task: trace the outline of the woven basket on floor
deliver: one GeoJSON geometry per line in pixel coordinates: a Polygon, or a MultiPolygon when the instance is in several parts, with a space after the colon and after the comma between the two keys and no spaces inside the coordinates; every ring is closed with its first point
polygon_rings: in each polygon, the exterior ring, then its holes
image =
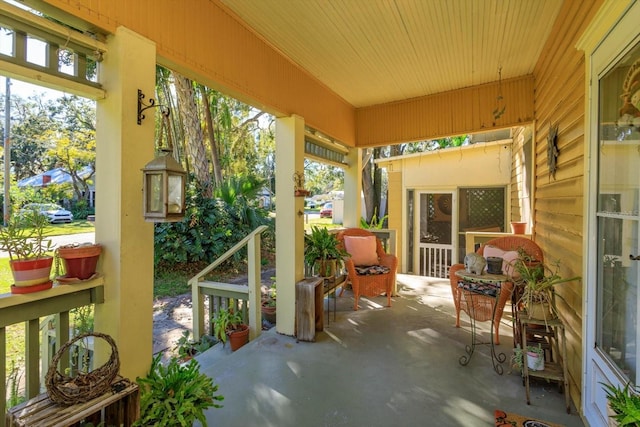
{"type": "Polygon", "coordinates": [[[120,363],[117,348],[114,340],[109,335],[95,332],[78,335],[70,340],[59,349],[53,358],[45,378],[45,383],[48,395],[52,401],[61,404],[69,405],[86,402],[109,391],[112,383],[119,371],[120,363]],[[76,342],[90,336],[104,339],[111,347],[111,355],[108,361],[102,366],[87,373],[79,372],[74,378],[58,373],[58,364],[64,353],[76,342]]]}

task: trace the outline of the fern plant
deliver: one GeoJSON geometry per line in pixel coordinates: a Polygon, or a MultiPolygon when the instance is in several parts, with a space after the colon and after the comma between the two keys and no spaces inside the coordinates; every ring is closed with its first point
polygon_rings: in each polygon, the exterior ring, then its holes
{"type": "Polygon", "coordinates": [[[161,355],[157,355],[153,360],[148,376],[144,378],[136,378],[141,390],[140,401],[140,419],[135,422],[133,426],[174,426],[191,427],[196,419],[205,427],[207,423],[204,412],[209,407],[219,408],[223,406],[219,402],[225,398],[221,395],[216,395],[218,388],[209,377],[199,371],[199,363],[193,358],[188,364],[182,365],[173,357],[165,367],[160,361],[161,355]]]}

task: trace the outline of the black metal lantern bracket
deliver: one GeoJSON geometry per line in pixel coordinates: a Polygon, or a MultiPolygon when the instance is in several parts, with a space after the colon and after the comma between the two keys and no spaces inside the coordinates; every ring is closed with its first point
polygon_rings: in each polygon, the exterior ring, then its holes
{"type": "Polygon", "coordinates": [[[144,103],[145,96],[142,90],[138,89],[137,114],[137,124],[141,125],[142,121],[145,117],[143,112],[151,108],[160,108],[161,114],[166,117],[168,117],[170,113],[169,107],[160,104],[156,105],[155,99],[149,97],[148,104],[144,103]]]}

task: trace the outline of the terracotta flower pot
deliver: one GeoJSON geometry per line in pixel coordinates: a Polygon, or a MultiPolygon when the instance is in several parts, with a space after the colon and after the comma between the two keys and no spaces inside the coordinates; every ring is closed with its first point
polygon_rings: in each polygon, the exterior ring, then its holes
{"type": "Polygon", "coordinates": [[[263,319],[272,324],[276,324],[276,307],[274,306],[270,306],[265,304],[264,302],[261,306],[261,311],[263,319]]]}
{"type": "Polygon", "coordinates": [[[19,260],[11,260],[10,265],[14,279],[14,285],[17,287],[24,287],[40,285],[50,282],[50,277],[53,260],[52,256],[47,256],[35,259],[19,260]]]}
{"type": "Polygon", "coordinates": [[[66,274],[63,276],[67,279],[73,279],[86,280],[95,274],[98,260],[103,247],[99,244],[88,244],[77,244],[61,246],[58,250],[58,254],[63,261],[66,274]]]}
{"type": "Polygon", "coordinates": [[[526,230],[527,223],[525,222],[511,222],[511,229],[513,234],[525,234],[526,230]]]}
{"type": "Polygon", "coordinates": [[[228,335],[231,348],[232,351],[236,351],[241,347],[248,342],[249,330],[249,325],[240,325],[238,329],[232,332],[228,335]]]}

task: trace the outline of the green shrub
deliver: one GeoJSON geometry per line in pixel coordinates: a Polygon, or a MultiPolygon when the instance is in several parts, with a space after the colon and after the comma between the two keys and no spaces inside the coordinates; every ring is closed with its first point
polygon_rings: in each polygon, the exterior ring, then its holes
{"type": "Polygon", "coordinates": [[[210,407],[219,408],[223,406],[219,403],[225,398],[221,395],[216,395],[218,388],[209,377],[199,371],[199,363],[194,359],[182,366],[176,358],[172,358],[166,367],[160,361],[161,355],[157,355],[153,360],[148,376],[144,378],[136,378],[141,390],[140,401],[140,419],[135,422],[133,426],[178,426],[191,427],[195,420],[199,420],[203,426],[207,426],[204,411],[210,407]]]}
{"type": "MultiPolygon", "coordinates": [[[[155,225],[155,250],[154,261],[157,268],[178,263],[196,262],[203,261],[208,263],[225,252],[257,227],[264,224],[273,226],[266,210],[254,206],[243,197],[238,196],[230,203],[221,199],[214,199],[203,197],[201,192],[193,185],[188,188],[187,195],[187,215],[183,221],[172,223],[160,223],[155,225]]],[[[240,265],[246,258],[246,250],[237,253],[232,261],[240,265]]],[[[273,233],[265,233],[267,240],[273,233]]],[[[269,247],[273,245],[266,242],[265,247],[269,247]]]]}

